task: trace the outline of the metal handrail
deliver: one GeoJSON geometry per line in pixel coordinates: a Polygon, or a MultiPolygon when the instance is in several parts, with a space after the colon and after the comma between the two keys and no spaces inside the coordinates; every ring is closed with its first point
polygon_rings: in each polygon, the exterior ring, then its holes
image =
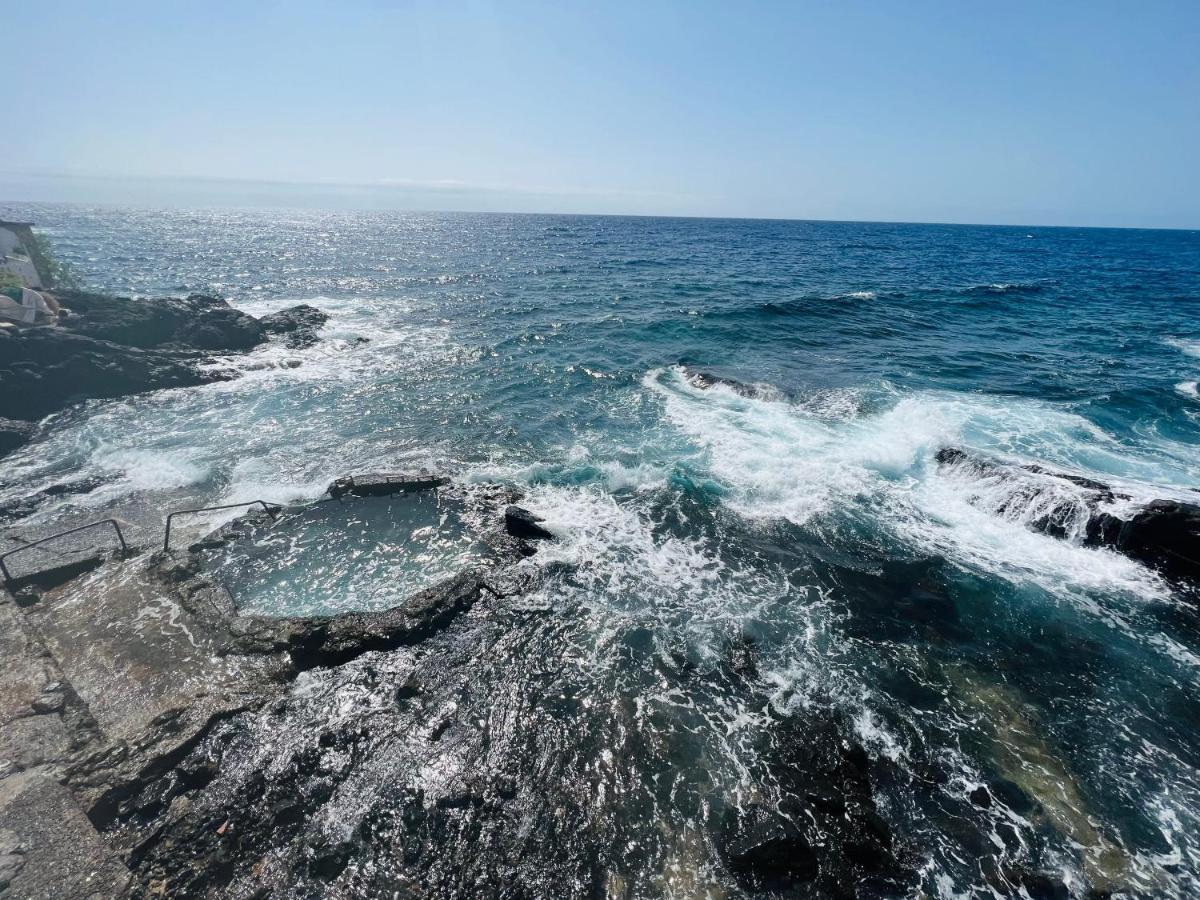
{"type": "Polygon", "coordinates": [[[278,510],[284,508],[279,504],[270,504],[266,501],[260,499],[245,502],[223,505],[192,509],[178,510],[168,514],[166,520],[163,547],[164,551],[169,551],[172,521],[175,516],[194,514],[211,511],[216,511],[260,504],[267,513],[271,513],[272,508],[278,510]]]}
{"type": "Polygon", "coordinates": [[[8,557],[62,537],[98,526],[107,524],[111,524],[115,531],[121,547],[122,554],[128,554],[129,549],[117,520],[110,518],[63,531],[29,543],[0,555],[0,570],[6,583],[14,581],[5,563],[8,557]]]}

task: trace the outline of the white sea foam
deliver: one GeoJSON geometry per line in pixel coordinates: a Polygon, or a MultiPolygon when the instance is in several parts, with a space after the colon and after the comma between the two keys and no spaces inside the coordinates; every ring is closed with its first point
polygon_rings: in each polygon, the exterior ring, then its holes
{"type": "Polygon", "coordinates": [[[1176,392],[1183,396],[1193,400],[1200,399],[1200,383],[1194,380],[1179,382],[1175,387],[1176,392]]]}
{"type": "Polygon", "coordinates": [[[1190,356],[1200,357],[1200,339],[1187,339],[1181,338],[1169,337],[1162,340],[1165,344],[1174,348],[1190,356]]]}
{"type": "Polygon", "coordinates": [[[790,587],[781,578],[778,582],[760,573],[730,570],[701,536],[693,539],[657,534],[651,519],[636,502],[622,502],[597,486],[565,487],[544,484],[532,486],[521,504],[545,519],[542,524],[559,538],[539,548],[536,564],[550,568],[565,564],[571,568],[571,582],[585,601],[621,613],[680,619],[693,631],[705,631],[722,622],[736,621],[786,594],[790,587]],[[647,600],[655,606],[646,609],[647,600]]]}
{"type": "Polygon", "coordinates": [[[832,299],[874,300],[877,296],[877,292],[868,290],[849,292],[837,295],[832,299]]]}
{"type": "Polygon", "coordinates": [[[905,755],[904,748],[892,733],[882,724],[877,716],[868,708],[864,706],[858,712],[853,721],[853,726],[856,732],[866,747],[894,762],[898,760],[905,755]]]}
{"type": "Polygon", "coordinates": [[[181,488],[199,484],[210,475],[211,469],[192,452],[187,450],[144,450],[121,448],[100,451],[93,458],[93,463],[103,472],[120,476],[121,487],[128,491],[157,490],[181,488]]]}
{"type": "Polygon", "coordinates": [[[731,391],[698,388],[675,370],[652,370],[643,385],[663,398],[666,418],[705,450],[711,474],[730,489],[726,504],[750,520],[786,520],[801,526],[831,515],[867,518],[909,545],[1017,583],[1033,583],[1053,593],[1073,594],[1082,589],[1160,597],[1167,591],[1153,572],[1122,556],[1031,531],[1027,525],[1053,509],[1065,515],[1066,529],[1078,539],[1082,525],[1081,491],[1065,483],[1019,498],[1021,488],[993,478],[941,472],[931,459],[939,448],[965,442],[1006,458],[1048,460],[1080,472],[1082,459],[1111,465],[1125,460],[1129,451],[1082,417],[1033,401],[940,392],[903,396],[883,412],[841,420],[818,417],[802,406],[739,396],[731,391]]]}

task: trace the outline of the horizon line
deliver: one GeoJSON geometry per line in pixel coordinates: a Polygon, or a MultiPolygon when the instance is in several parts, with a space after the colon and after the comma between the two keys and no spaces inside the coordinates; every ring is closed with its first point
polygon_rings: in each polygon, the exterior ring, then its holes
{"type": "MultiPolygon", "coordinates": [[[[20,200],[0,198],[0,206],[38,204],[64,206],[119,207],[138,209],[207,209],[300,210],[315,212],[391,212],[430,215],[479,215],[663,219],[764,222],[790,222],[871,225],[911,225],[963,227],[1200,232],[1200,224],[1189,226],[1155,225],[1114,225],[1036,224],[1017,222],[960,221],[907,219],[831,218],[784,215],[731,215],[705,214],[443,209],[424,207],[381,209],[361,209],[300,203],[278,204],[182,203],[147,204],[142,202],[65,200],[20,200]]],[[[636,196],[647,196],[647,192],[615,189],[544,189],[510,186],[478,185],[447,179],[428,181],[385,179],[377,181],[307,181],[291,179],[250,178],[238,176],[93,174],[65,172],[0,171],[0,177],[45,178],[69,180],[175,182],[325,189],[349,188],[368,189],[381,193],[412,191],[463,193],[471,192],[525,194],[532,196],[636,196]]]]}

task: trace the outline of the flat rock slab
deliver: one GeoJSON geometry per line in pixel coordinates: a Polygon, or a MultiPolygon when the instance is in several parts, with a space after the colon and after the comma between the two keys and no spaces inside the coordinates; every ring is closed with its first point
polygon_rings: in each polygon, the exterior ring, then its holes
{"type": "Polygon", "coordinates": [[[22,611],[39,633],[45,645],[109,742],[143,743],[157,739],[184,740],[218,711],[243,705],[243,689],[261,673],[265,660],[222,655],[219,641],[167,588],[139,566],[114,563],[48,592],[22,611]]]}
{"type": "Polygon", "coordinates": [[[33,900],[61,900],[66,897],[105,900],[122,895],[128,886],[129,872],[96,831],[68,789],[44,774],[31,772],[0,779],[0,896],[33,900]]]}
{"type": "Polygon", "coordinates": [[[427,475],[412,475],[376,473],[343,476],[334,481],[328,489],[328,493],[335,498],[347,495],[358,496],[383,496],[395,494],[431,490],[450,484],[449,478],[427,475]]]}
{"type": "Polygon", "coordinates": [[[62,759],[72,748],[73,740],[59,713],[65,704],[64,687],[57,668],[41,647],[27,635],[18,609],[11,599],[0,600],[0,683],[5,687],[0,693],[0,776],[62,759]]]}

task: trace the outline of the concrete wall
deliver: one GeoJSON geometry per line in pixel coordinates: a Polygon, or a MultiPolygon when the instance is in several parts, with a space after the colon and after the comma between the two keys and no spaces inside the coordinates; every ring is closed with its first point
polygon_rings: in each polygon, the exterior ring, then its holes
{"type": "Polygon", "coordinates": [[[11,229],[0,227],[0,271],[5,271],[17,276],[29,287],[37,288],[42,286],[42,280],[35,265],[27,255],[14,255],[14,251],[19,247],[24,247],[20,235],[11,229]]]}

